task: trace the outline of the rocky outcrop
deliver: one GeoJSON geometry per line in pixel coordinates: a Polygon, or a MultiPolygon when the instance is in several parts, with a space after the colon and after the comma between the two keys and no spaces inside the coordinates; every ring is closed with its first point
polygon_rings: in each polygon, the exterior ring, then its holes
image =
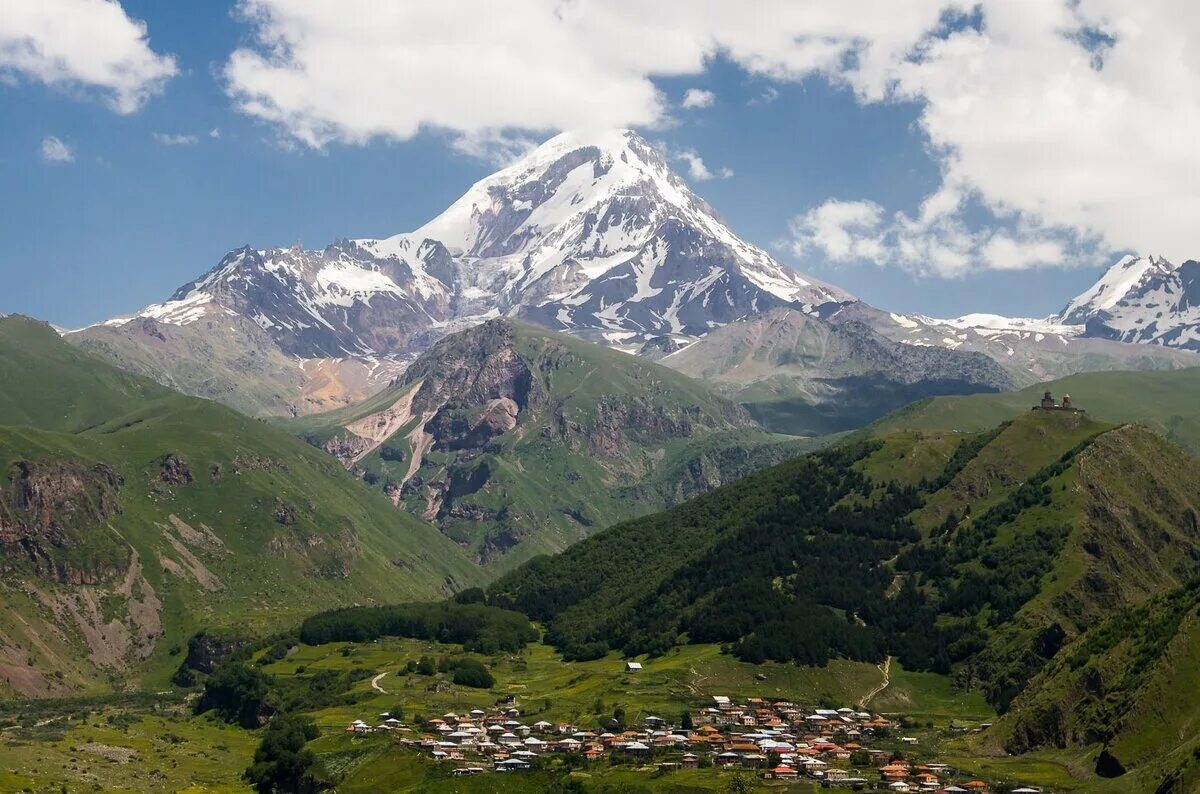
{"type": "Polygon", "coordinates": [[[9,564],[31,563],[41,576],[63,582],[94,583],[113,577],[128,566],[129,550],[109,536],[97,532],[107,519],[121,513],[120,492],[125,480],[107,464],[66,459],[43,461],[22,460],[13,464],[8,471],[8,486],[0,492],[0,545],[9,564]],[[75,555],[70,551],[87,547],[91,554],[75,555]],[[88,564],[81,564],[78,560],[88,558],[88,564]]]}
{"type": "Polygon", "coordinates": [[[169,453],[160,460],[158,477],[159,481],[169,486],[185,486],[191,484],[194,478],[187,460],[173,453],[169,453]]]}
{"type": "MultiPolygon", "coordinates": [[[[619,516],[603,507],[608,489],[642,480],[667,454],[667,448],[715,433],[755,427],[746,411],[659,365],[503,318],[489,321],[440,340],[414,362],[401,379],[370,403],[391,407],[322,427],[309,424],[304,431],[369,483],[380,487],[393,503],[436,524],[455,541],[471,546],[485,563],[496,560],[524,543],[546,541],[545,551],[563,547],[564,538],[579,537],[619,516]],[[367,437],[377,446],[363,456],[367,437]]],[[[703,489],[718,476],[710,473],[687,477],[686,492],[703,489]]]]}
{"type": "Polygon", "coordinates": [[[346,431],[335,435],[328,439],[316,445],[339,460],[343,465],[349,468],[379,444],[371,439],[356,435],[352,432],[346,431]]]}
{"type": "Polygon", "coordinates": [[[232,634],[213,632],[205,629],[192,636],[187,642],[187,653],[180,667],[180,671],[190,670],[205,674],[211,674],[224,662],[251,645],[251,640],[232,634]]]}
{"type": "Polygon", "coordinates": [[[275,522],[285,526],[292,526],[296,524],[299,519],[299,512],[296,507],[283,501],[283,500],[276,498],[274,506],[272,510],[272,517],[275,522]]]}

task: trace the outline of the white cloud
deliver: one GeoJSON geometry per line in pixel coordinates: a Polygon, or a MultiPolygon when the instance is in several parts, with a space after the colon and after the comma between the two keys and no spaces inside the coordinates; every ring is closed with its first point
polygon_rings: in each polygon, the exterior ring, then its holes
{"type": "Polygon", "coordinates": [[[501,167],[511,164],[534,149],[543,141],[539,138],[512,132],[479,131],[460,134],[451,141],[454,149],[470,157],[501,167]]]}
{"type": "Polygon", "coordinates": [[[883,208],[871,201],[845,201],[831,200],[790,221],[792,237],[787,246],[796,256],[803,256],[817,248],[830,260],[840,262],[857,259],[865,259],[878,262],[882,259],[884,246],[881,230],[883,208]]]}
{"type": "MultiPolygon", "coordinates": [[[[943,185],[927,198],[915,220],[898,215],[893,229],[897,247],[887,261],[927,272],[955,275],[978,268],[1001,269],[1073,265],[1087,260],[1095,249],[1161,250],[1171,259],[1195,258],[1199,243],[1192,229],[1200,207],[1200,150],[1193,143],[1200,135],[1200,61],[1191,44],[1200,33],[1200,8],[1159,0],[1135,3],[1107,0],[1020,3],[986,0],[980,4],[980,21],[941,35],[922,36],[912,47],[912,56],[886,66],[883,96],[922,102],[920,125],[942,170],[943,185]],[[968,232],[961,210],[968,200],[993,214],[998,231],[984,228],[968,232]]],[[[868,101],[878,85],[849,74],[845,79],[868,101]]]]}
{"type": "Polygon", "coordinates": [[[656,145],[669,159],[683,163],[686,167],[688,177],[694,181],[706,181],[714,179],[726,179],[734,176],[733,170],[726,167],[721,167],[714,170],[710,169],[698,152],[689,148],[674,149],[661,142],[656,145]]]}
{"type": "Polygon", "coordinates": [[[0,73],[11,78],[16,75],[52,86],[73,90],[96,90],[104,96],[115,111],[125,114],[136,111],[147,98],[161,91],[166,81],[178,72],[174,57],[157,54],[150,49],[145,23],[128,17],[116,0],[6,0],[0,9],[0,73]]]}
{"type": "Polygon", "coordinates": [[[1038,267],[1081,264],[1084,260],[1075,250],[1082,241],[1055,234],[1028,224],[1018,224],[1013,228],[970,230],[959,216],[959,205],[943,191],[927,199],[917,219],[900,212],[887,217],[883,207],[871,201],[844,201],[831,199],[795,218],[789,224],[790,237],[779,245],[797,257],[819,256],[831,262],[865,261],[880,265],[898,266],[922,275],[961,276],[979,268],[1002,270],[1023,270],[1038,267]]]}
{"type": "Polygon", "coordinates": [[[240,7],[253,28],[252,44],[233,53],[223,69],[228,91],[243,112],[277,126],[284,135],[307,146],[409,138],[424,128],[450,131],[467,150],[562,129],[608,125],[651,127],[668,122],[670,108],[653,79],[700,75],[717,54],[768,83],[757,104],[776,96],[779,83],[819,76],[852,90],[860,102],[913,101],[921,108],[918,122],[944,180],[915,218],[894,216],[885,223],[899,262],[929,257],[913,267],[946,274],[1051,259],[1048,239],[1070,254],[1071,243],[1089,239],[1112,249],[1153,249],[1177,260],[1198,254],[1192,228],[1200,209],[1200,86],[1200,7],[1166,0],[864,0],[852,3],[762,0],[750,16],[739,2],[676,0],[526,0],[516,3],[380,3],[364,0],[327,4],[282,0],[244,0],[240,7]],[[991,212],[1013,240],[1043,242],[1013,250],[990,230],[969,229],[961,210],[968,203],[991,212]]]}
{"type": "Polygon", "coordinates": [[[198,138],[194,135],[182,134],[172,134],[155,132],[151,135],[156,141],[164,145],[171,146],[175,146],[192,145],[198,142],[198,138]]]}
{"type": "Polygon", "coordinates": [[[273,124],[299,143],[318,148],[332,142],[359,144],[377,138],[404,140],[427,128],[495,138],[515,130],[529,132],[605,126],[651,127],[667,121],[669,104],[651,78],[701,74],[711,57],[721,52],[755,74],[781,79],[796,79],[816,70],[846,70],[847,53],[854,50],[866,83],[879,83],[883,64],[901,56],[926,27],[936,22],[940,0],[910,0],[899,13],[892,0],[861,0],[851,14],[836,4],[795,3],[790,0],[763,0],[752,16],[737,2],[696,3],[691,0],[668,0],[647,4],[639,0],[526,0],[516,3],[480,3],[469,0],[443,0],[437,3],[383,3],[361,0],[325,4],[286,0],[242,0],[238,9],[253,28],[253,43],[232,53],[223,70],[228,92],[242,112],[273,124]]]}
{"type": "Polygon", "coordinates": [[[691,88],[686,91],[681,103],[681,107],[686,109],[711,107],[715,101],[715,93],[703,89],[691,88]]]}
{"type": "Polygon", "coordinates": [[[219,128],[215,127],[208,132],[208,135],[210,138],[217,139],[221,137],[221,132],[219,128]]]}
{"type": "Polygon", "coordinates": [[[40,150],[40,155],[44,162],[51,163],[69,163],[75,161],[74,153],[70,146],[56,136],[48,136],[41,141],[40,150]]]}
{"type": "Polygon", "coordinates": [[[1015,238],[1006,232],[1000,231],[991,236],[979,251],[984,261],[991,268],[1003,270],[1021,270],[1039,266],[1059,264],[1071,260],[1061,242],[1053,239],[1021,239],[1015,238]]]}

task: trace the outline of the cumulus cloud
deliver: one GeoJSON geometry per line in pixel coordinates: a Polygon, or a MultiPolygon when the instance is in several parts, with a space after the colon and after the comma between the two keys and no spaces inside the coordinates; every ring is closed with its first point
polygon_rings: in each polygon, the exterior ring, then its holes
{"type": "Polygon", "coordinates": [[[177,146],[192,145],[198,142],[198,138],[194,135],[184,134],[172,134],[155,132],[151,134],[155,140],[161,144],[169,146],[177,146]]]}
{"type": "Polygon", "coordinates": [[[922,275],[962,276],[975,269],[1016,270],[1083,263],[1079,248],[1086,241],[1071,239],[1028,223],[1018,224],[1013,228],[990,228],[970,229],[958,214],[959,207],[942,191],[927,199],[916,218],[900,212],[888,216],[883,207],[871,201],[847,201],[831,199],[792,219],[789,225],[789,237],[778,245],[797,257],[816,256],[835,263],[859,261],[898,266],[922,275]]]}
{"type": "Polygon", "coordinates": [[[803,256],[814,250],[818,250],[835,263],[859,258],[878,262],[883,259],[884,244],[880,228],[884,209],[874,202],[830,200],[791,221],[790,228],[792,236],[788,246],[794,255],[803,256]]]}
{"type": "Polygon", "coordinates": [[[673,153],[671,158],[686,164],[688,176],[694,181],[707,181],[715,178],[720,179],[730,178],[734,175],[731,169],[724,167],[719,168],[715,171],[710,169],[699,154],[693,150],[685,149],[673,153]]]}
{"type": "Polygon", "coordinates": [[[689,179],[695,182],[730,178],[734,175],[734,171],[728,167],[710,168],[701,155],[693,148],[672,146],[669,142],[662,140],[656,140],[651,143],[666,160],[681,164],[689,179]]]}
{"type": "Polygon", "coordinates": [[[681,107],[687,109],[709,108],[715,103],[715,93],[703,89],[691,88],[686,91],[681,102],[681,107]]]}
{"type": "Polygon", "coordinates": [[[11,79],[18,77],[69,90],[95,91],[104,96],[115,111],[125,114],[135,111],[151,96],[161,91],[166,81],[178,72],[173,56],[156,54],[150,47],[145,23],[130,18],[116,0],[37,0],[33,2],[4,2],[0,27],[0,74],[11,79]]]}
{"type": "Polygon", "coordinates": [[[944,182],[914,217],[893,215],[879,218],[892,263],[925,258],[913,267],[952,275],[976,267],[1015,267],[1057,263],[1056,244],[1067,257],[1081,239],[1116,249],[1155,249],[1175,259],[1197,255],[1191,228],[1200,211],[1200,58],[1193,43],[1200,34],[1200,9],[1172,0],[930,0],[797,3],[792,0],[763,0],[749,16],[737,2],[548,0],[482,5],[461,0],[432,3],[378,3],[363,0],[321,5],[287,0],[244,0],[239,7],[251,26],[250,44],[235,51],[223,68],[227,89],[242,112],[277,126],[287,138],[308,146],[409,138],[423,129],[444,130],[461,139],[460,148],[490,150],[560,129],[609,125],[652,127],[668,122],[670,105],[655,85],[656,78],[700,75],[718,53],[768,85],[756,103],[777,97],[777,84],[818,76],[851,90],[860,103],[913,101],[921,108],[918,123],[944,182]],[[995,216],[995,229],[969,229],[961,212],[968,202],[995,216]]]}
{"type": "Polygon", "coordinates": [[[74,153],[70,146],[56,136],[48,136],[40,143],[40,155],[43,161],[52,164],[69,163],[74,161],[74,153]]]}
{"type": "Polygon", "coordinates": [[[852,71],[872,86],[882,81],[882,66],[903,55],[923,29],[936,22],[941,0],[910,0],[901,11],[889,0],[862,0],[853,12],[788,0],[766,0],[749,16],[737,2],[699,3],[671,0],[647,4],[638,0],[529,0],[504,4],[453,0],[430,3],[380,3],[369,0],[325,4],[280,0],[241,0],[239,12],[252,28],[252,43],[233,52],[222,70],[228,91],[242,112],[273,124],[300,143],[318,148],[333,142],[362,143],[375,138],[407,139],[426,128],[447,130],[454,134],[496,136],[512,130],[543,131],[604,126],[652,127],[667,122],[669,105],[652,78],[701,74],[713,55],[721,52],[753,73],[779,79],[798,79],[815,70],[846,70],[849,51],[857,53],[852,71]]]}

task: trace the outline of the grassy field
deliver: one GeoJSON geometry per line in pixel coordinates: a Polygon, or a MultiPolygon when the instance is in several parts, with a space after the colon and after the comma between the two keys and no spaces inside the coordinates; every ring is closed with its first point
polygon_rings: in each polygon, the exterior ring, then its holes
{"type": "MultiPolygon", "coordinates": [[[[642,660],[646,668],[638,674],[625,674],[624,661],[614,653],[603,659],[585,662],[563,662],[554,650],[544,645],[532,645],[520,654],[478,658],[490,666],[497,684],[489,691],[455,687],[451,692],[425,692],[429,678],[397,674],[406,661],[425,655],[437,657],[453,649],[441,644],[414,640],[384,639],[374,643],[303,646],[286,659],[267,666],[265,670],[275,676],[311,675],[320,670],[364,669],[375,675],[386,673],[377,683],[387,694],[376,691],[366,677],[354,687],[359,701],[315,713],[321,727],[342,728],[353,719],[370,717],[401,704],[406,714],[429,716],[491,706],[499,695],[514,695],[531,718],[593,726],[617,706],[624,708],[631,723],[653,714],[676,719],[682,709],[711,705],[712,694],[741,698],[753,696],[787,698],[813,705],[852,705],[882,681],[882,674],[874,665],[836,660],[823,669],[768,662],[758,667],[740,662],[711,645],[685,645],[660,658],[642,660]]],[[[923,674],[902,674],[896,679],[893,703],[923,721],[945,713],[953,698],[923,674]],[[936,693],[927,711],[923,704],[930,693],[936,693]]],[[[964,710],[982,718],[992,715],[980,698],[965,698],[964,710]]]]}
{"type": "Polygon", "coordinates": [[[1057,399],[1067,392],[1078,407],[1085,409],[1092,418],[1111,423],[1139,422],[1148,425],[1178,444],[1195,452],[1200,451],[1200,402],[1195,398],[1200,392],[1200,368],[1177,370],[1085,373],[1034,386],[1015,392],[932,398],[914,403],[879,420],[868,428],[871,433],[882,435],[898,430],[951,430],[965,432],[983,431],[1026,412],[1039,401],[1044,391],[1051,390],[1057,399]]]}
{"type": "Polygon", "coordinates": [[[45,702],[16,707],[7,703],[0,718],[0,791],[71,792],[100,791],[127,792],[242,792],[248,790],[240,778],[258,743],[257,735],[207,718],[195,718],[179,698],[126,698],[115,696],[104,700],[45,702]]]}

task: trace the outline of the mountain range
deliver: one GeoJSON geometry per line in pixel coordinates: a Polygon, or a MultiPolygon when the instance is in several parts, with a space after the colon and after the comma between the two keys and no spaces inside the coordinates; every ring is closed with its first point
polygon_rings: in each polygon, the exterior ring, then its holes
{"type": "MultiPolygon", "coordinates": [[[[457,202],[418,230],[380,239],[341,239],[321,250],[243,247],[226,254],[210,272],[179,288],[169,299],[137,313],[67,334],[68,339],[112,363],[194,395],[215,398],[254,416],[319,413],[358,402],[385,387],[438,338],[500,316],[516,319],[630,353],[663,359],[731,325],[787,310],[805,315],[776,327],[804,326],[819,338],[855,338],[830,357],[797,349],[790,356],[797,388],[738,382],[733,359],[724,373],[702,368],[736,398],[749,387],[749,399],[773,403],[761,416],[782,417],[776,429],[812,434],[856,424],[897,406],[900,396],[920,396],[953,387],[968,391],[1004,389],[1089,370],[1194,366],[1198,324],[1194,261],[1176,267],[1154,257],[1124,259],[1056,317],[1036,320],[977,315],[945,320],[880,311],[832,285],[793,270],[738,236],[671,170],[663,156],[633,131],[561,133],[516,163],[474,184],[457,202]],[[912,352],[887,342],[942,348],[947,354],[925,353],[913,379],[912,352]],[[870,402],[859,393],[897,388],[895,399],[870,402]],[[972,353],[989,357],[1008,374],[1004,377],[972,353]],[[842,411],[843,399],[860,406],[842,411]]],[[[754,345],[781,352],[788,340],[764,341],[758,328],[754,345]]],[[[681,361],[707,357],[704,346],[681,361]]]]}
{"type": "MultiPolygon", "coordinates": [[[[1002,716],[992,728],[965,740],[980,754],[1068,751],[1087,761],[1086,776],[1119,777],[1134,790],[1185,791],[1200,778],[1196,704],[1170,693],[1195,690],[1200,644],[1200,482],[1193,453],[1200,448],[1198,263],[1127,256],[1053,318],[970,315],[948,320],[887,312],[786,266],[734,234],[634,132],[564,133],[481,183],[418,231],[381,239],[340,239],[323,250],[241,247],[160,305],[65,334],[23,317],[0,317],[0,606],[0,691],[50,697],[167,683],[189,637],[264,637],[320,609],[447,597],[469,609],[514,608],[537,622],[567,662],[600,659],[613,652],[659,658],[686,644],[705,644],[748,666],[770,661],[822,666],[835,659],[889,667],[982,693],[1002,716]],[[1075,393],[1078,410],[1031,410],[1044,390],[1075,393]]],[[[293,637],[266,652],[287,659],[293,637]]]]}

